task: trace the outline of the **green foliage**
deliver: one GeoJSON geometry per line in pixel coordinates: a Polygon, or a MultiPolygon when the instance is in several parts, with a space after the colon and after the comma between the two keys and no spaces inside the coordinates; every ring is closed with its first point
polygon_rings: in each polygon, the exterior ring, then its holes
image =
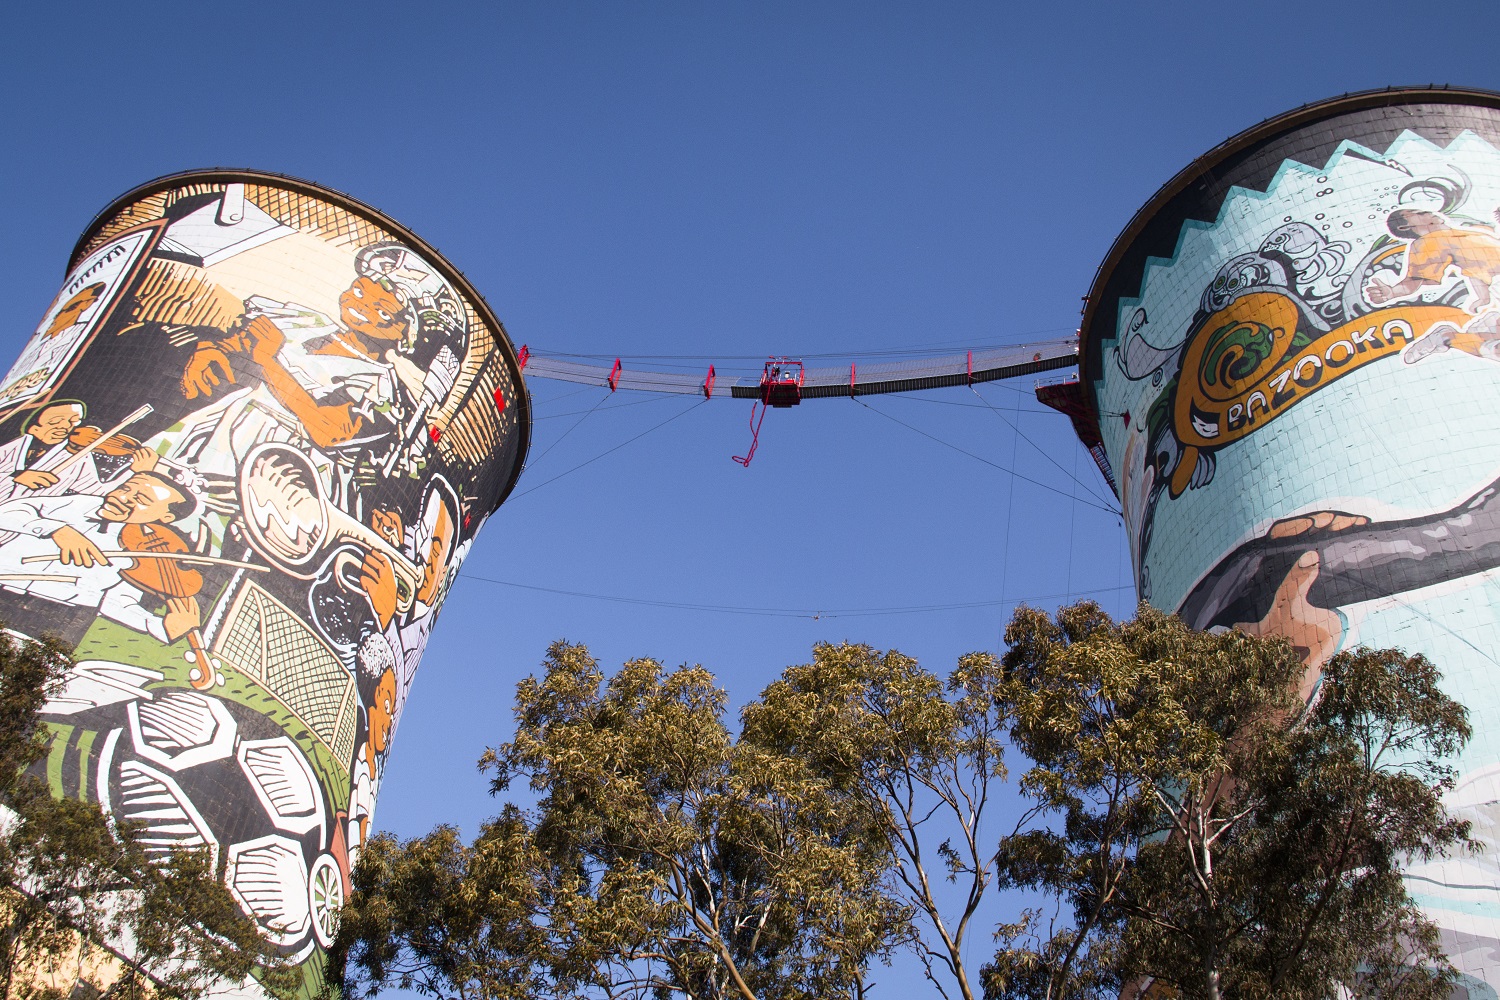
{"type": "Polygon", "coordinates": [[[1020,785],[1060,821],[1006,838],[1000,846],[1001,883],[1053,894],[1071,910],[1071,919],[1044,927],[1037,912],[1003,931],[1001,950],[983,972],[990,998],[1115,996],[1121,987],[1154,981],[1184,997],[1334,997],[1343,986],[1388,997],[1445,997],[1452,974],[1432,926],[1411,903],[1398,872],[1404,859],[1444,853],[1467,845],[1467,825],[1447,818],[1440,801],[1455,775],[1445,762],[1470,735],[1463,708],[1438,690],[1438,673],[1427,660],[1390,651],[1341,653],[1326,665],[1319,693],[1307,708],[1293,696],[1304,668],[1290,644],[1240,633],[1202,634],[1143,604],[1134,621],[1117,625],[1091,604],[1061,610],[1055,621],[1029,608],[1018,611],[1007,633],[1005,700],[1014,744],[1035,763],[1020,785]]]}
{"type": "Polygon", "coordinates": [[[108,997],[154,996],[170,1000],[191,1000],[226,982],[239,983],[254,973],[273,996],[291,996],[299,978],[241,910],[214,870],[205,851],[177,851],[154,857],[130,824],[112,822],[94,803],[52,798],[43,782],[24,771],[47,754],[36,715],[71,663],[63,647],[53,642],[20,642],[0,632],[0,791],[6,804],[0,836],[0,994],[7,1000],[51,1000],[56,993],[38,973],[57,970],[69,985],[79,972],[103,962],[122,970],[107,990],[108,997]]]}
{"type": "Polygon", "coordinates": [[[37,715],[50,695],[57,690],[70,663],[63,645],[51,640],[19,643],[8,633],[0,630],[0,799],[7,799],[14,794],[25,770],[46,755],[48,746],[37,715]]]}
{"type": "Polygon", "coordinates": [[[975,652],[942,678],[897,652],[822,643],[743,709],[738,737],[725,725],[726,697],[705,669],[634,660],[608,679],[581,645],[553,644],[542,674],[518,685],[515,736],[480,759],[498,795],[522,783],[536,796],[533,809],[508,806],[468,845],[449,827],[404,844],[378,836],[362,852],[338,945],[352,996],[400,985],[437,998],[760,998],[865,997],[874,963],[910,948],[942,997],[1012,1000],[1132,997],[1149,982],[1172,997],[1334,998],[1342,987],[1393,998],[1440,997],[1452,977],[1432,929],[1406,896],[1399,865],[1466,846],[1467,827],[1445,816],[1440,795],[1454,783],[1449,758],[1469,736],[1463,709],[1438,691],[1438,673],[1425,659],[1388,652],[1345,653],[1328,664],[1311,707],[1295,696],[1305,669],[1290,644],[1240,633],[1202,634],[1144,605],[1134,621],[1117,624],[1087,602],[1049,616],[1021,608],[1009,628],[1004,658],[975,652]],[[976,975],[964,965],[965,944],[995,888],[1028,890],[1059,905],[1049,918],[1038,908],[999,928],[1000,949],[976,975]],[[1031,761],[1017,785],[1025,800],[1009,834],[981,833],[1005,774],[1007,745],[1031,761]]]}
{"type": "Polygon", "coordinates": [[[524,780],[540,799],[529,816],[510,807],[467,848],[447,829],[402,845],[379,839],[361,856],[340,936],[348,964],[347,990],[356,993],[397,984],[431,995],[472,997],[685,995],[690,997],[803,998],[863,995],[866,967],[887,954],[905,916],[881,891],[887,846],[824,780],[796,762],[753,745],[735,743],[723,721],[726,698],[700,666],[667,671],[652,660],[630,661],[609,682],[582,646],[557,643],[548,652],[545,675],[518,685],[516,736],[482,756],[497,794],[524,780]]]}
{"type": "Polygon", "coordinates": [[[811,664],[791,667],[743,712],[742,745],[755,745],[799,770],[803,783],[823,782],[838,796],[841,810],[871,826],[871,838],[886,845],[890,855],[889,906],[921,916],[906,929],[906,942],[923,963],[930,982],[945,997],[950,987],[966,1000],[972,999],[975,987],[963,963],[964,941],[994,875],[990,846],[981,840],[980,828],[995,783],[1005,779],[1001,740],[1004,721],[996,707],[1002,674],[993,655],[966,655],[945,681],[896,651],[880,653],[867,646],[818,644],[811,664]],[[957,884],[957,903],[946,905],[938,879],[957,884]]]}
{"type": "MultiPolygon", "coordinates": [[[[356,956],[370,982],[395,984],[430,996],[525,997],[544,995],[543,958],[549,945],[544,927],[538,923],[549,888],[543,876],[546,867],[519,812],[509,807],[502,816],[487,823],[472,846],[465,845],[454,827],[440,826],[427,836],[402,845],[385,833],[371,838],[360,854],[356,894],[341,914],[341,942],[357,942],[356,956]]],[[[336,948],[329,966],[337,969],[345,956],[336,948]]]]}

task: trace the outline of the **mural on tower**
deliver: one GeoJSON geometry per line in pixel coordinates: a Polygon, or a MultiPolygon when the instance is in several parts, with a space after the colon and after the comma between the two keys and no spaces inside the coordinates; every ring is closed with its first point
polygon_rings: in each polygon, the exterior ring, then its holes
{"type": "Polygon", "coordinates": [[[1476,725],[1449,808],[1472,822],[1484,851],[1409,868],[1408,887],[1438,925],[1473,997],[1496,997],[1500,981],[1500,731],[1486,723],[1500,716],[1500,373],[1500,133],[1455,129],[1441,142],[1412,130],[1367,146],[1354,126],[1311,164],[1283,159],[1264,188],[1229,186],[1213,221],[1183,221],[1171,257],[1145,257],[1138,295],[1122,296],[1095,323],[1100,352],[1092,381],[1105,450],[1118,480],[1141,596],[1202,628],[1234,626],[1291,637],[1309,665],[1309,691],[1319,665],[1340,649],[1357,644],[1423,651],[1443,670],[1448,690],[1467,706],[1476,725]]]}
{"type": "Polygon", "coordinates": [[[85,236],[66,281],[0,387],[0,620],[22,635],[56,634],[74,646],[77,666],[43,712],[52,735],[51,753],[38,767],[57,796],[77,796],[142,823],[153,845],[207,847],[242,907],[305,969],[315,990],[351,868],[366,837],[393,735],[436,616],[479,527],[511,488],[525,452],[530,420],[514,352],[485,305],[437,255],[378,214],[306,184],[261,175],[204,173],[152,184],[117,204],[85,236]]]}

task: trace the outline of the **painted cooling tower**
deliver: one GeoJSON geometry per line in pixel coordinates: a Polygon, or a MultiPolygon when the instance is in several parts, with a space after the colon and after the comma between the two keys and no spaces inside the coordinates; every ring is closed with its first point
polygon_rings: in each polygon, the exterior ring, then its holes
{"type": "Polygon", "coordinates": [[[1420,651],[1439,664],[1448,690],[1468,706],[1475,729],[1449,806],[1473,824],[1484,853],[1410,868],[1408,887],[1442,929],[1448,953],[1469,978],[1470,996],[1495,998],[1500,979],[1500,730],[1490,723],[1500,715],[1500,275],[1500,94],[1430,89],[1356,94],[1299,109],[1238,135],[1195,162],[1159,191],[1133,219],[1098,272],[1084,315],[1080,385],[1040,390],[1067,410],[1121,497],[1141,597],[1201,628],[1237,625],[1290,637],[1313,667],[1353,643],[1420,651]]]}
{"type": "Polygon", "coordinates": [[[22,634],[57,634],[76,650],[77,667],[44,710],[53,745],[40,767],[55,795],[85,798],[141,823],[157,848],[192,846],[210,849],[240,905],[304,968],[310,991],[319,985],[336,909],[348,891],[350,869],[367,834],[391,739],[436,615],[481,524],[511,490],[526,452],[530,415],[514,350],[487,306],[454,267],[402,226],[347,197],[297,180],[250,172],[209,171],[170,176],[130,192],[98,217],[78,243],[64,284],[0,388],[0,619],[22,634]]]}

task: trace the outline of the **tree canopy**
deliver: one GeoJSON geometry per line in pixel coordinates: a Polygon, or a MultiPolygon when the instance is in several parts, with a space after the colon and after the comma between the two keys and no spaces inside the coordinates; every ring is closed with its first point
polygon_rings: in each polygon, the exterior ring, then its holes
{"type": "Polygon", "coordinates": [[[1144,604],[1133,621],[1116,624],[1092,605],[1077,605],[1050,618],[1032,609],[1019,610],[1006,633],[1007,712],[1014,746],[1032,761],[1021,788],[1061,821],[1003,839],[998,857],[1004,883],[1038,890],[1065,903],[1073,917],[1039,934],[1037,914],[1010,929],[1007,944],[984,971],[991,998],[1113,996],[1156,982],[1186,997],[1333,997],[1341,987],[1384,997],[1447,997],[1452,975],[1433,926],[1412,903],[1399,873],[1402,862],[1468,847],[1468,824],[1447,818],[1440,797],[1455,781],[1450,759],[1470,735],[1465,710],[1438,689],[1439,673],[1425,657],[1356,649],[1329,660],[1310,706],[1294,696],[1304,668],[1291,644],[1234,631],[1201,633],[1144,604]]]}
{"type": "Polygon", "coordinates": [[[393,983],[432,995],[473,997],[685,995],[696,997],[801,998],[863,995],[868,963],[889,953],[907,916],[886,890],[889,848],[872,819],[814,770],[730,735],[723,720],[727,699],[700,666],[667,671],[654,660],[633,660],[607,681],[584,647],[559,642],[549,649],[544,677],[524,680],[518,688],[516,736],[481,758],[498,794],[523,781],[540,799],[529,815],[509,806],[466,847],[448,827],[401,846],[388,836],[375,837],[361,858],[342,931],[351,962],[350,987],[378,988],[393,983]]]}
{"type": "Polygon", "coordinates": [[[1007,652],[967,654],[945,678],[897,652],[822,643],[742,709],[738,734],[725,723],[729,700],[706,669],[633,660],[608,678],[581,645],[554,643],[540,673],[518,685],[515,734],[480,758],[497,795],[525,790],[532,804],[509,804],[468,843],[450,826],[405,843],[381,834],[361,854],[338,945],[351,995],[399,986],[442,998],[600,997],[781,998],[864,997],[878,986],[881,964],[912,952],[941,996],[957,998],[1111,998],[1155,988],[1183,997],[1334,997],[1343,987],[1393,997],[1438,997],[1452,977],[1433,928],[1407,896],[1399,872],[1403,861],[1466,848],[1467,827],[1444,814],[1440,796],[1455,780],[1447,760],[1469,736],[1464,710],[1439,690],[1437,669],[1420,656],[1356,650],[1332,659],[1310,706],[1295,696],[1304,668],[1290,644],[1236,632],[1200,633],[1144,605],[1133,621],[1116,623],[1088,602],[1049,615],[1021,608],[1006,633],[1007,652]],[[1000,889],[1030,891],[1036,906],[999,930],[1000,947],[979,970],[965,967],[966,941],[993,929],[985,903],[1000,889]],[[1003,753],[1023,756],[1027,768],[1009,790],[1003,753]]]}

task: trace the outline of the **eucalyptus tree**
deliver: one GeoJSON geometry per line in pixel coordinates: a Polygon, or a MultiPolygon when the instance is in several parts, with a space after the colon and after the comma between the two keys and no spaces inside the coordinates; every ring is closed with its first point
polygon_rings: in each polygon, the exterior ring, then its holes
{"type": "Polygon", "coordinates": [[[1143,604],[1134,620],[1116,624],[1092,604],[1079,604],[1050,617],[1028,608],[1018,611],[1006,634],[1004,702],[1011,740],[1033,765],[1021,778],[1022,790],[1054,816],[1055,823],[1019,832],[999,845],[1000,882],[1046,892],[1064,905],[1063,918],[1046,924],[1035,911],[1012,928],[985,974],[991,998],[1117,996],[1156,982],[1183,997],[1333,997],[1348,989],[1383,997],[1447,997],[1453,974],[1432,926],[1406,892],[1401,865],[1468,847],[1468,826],[1447,816],[1441,800],[1456,778],[1451,759],[1471,733],[1464,709],[1440,691],[1438,670],[1425,658],[1391,651],[1349,650],[1327,663],[1311,706],[1296,699],[1304,666],[1290,643],[1239,632],[1203,633],[1143,604]]]}
{"type": "Polygon", "coordinates": [[[1147,606],[1121,624],[1086,602],[1049,616],[1023,607],[1007,629],[1005,654],[969,653],[944,677],[899,653],[857,644],[821,644],[742,709],[737,733],[726,723],[727,699],[708,670],[634,659],[608,678],[583,646],[554,643],[541,672],[517,685],[515,734],[480,758],[497,795],[525,791],[530,805],[509,804],[467,844],[449,827],[404,843],[379,835],[363,851],[340,936],[348,993],[400,986],[441,998],[516,1000],[527,997],[779,1000],[868,996],[878,985],[877,966],[910,949],[938,994],[957,1000],[1116,998],[1155,985],[1183,997],[1333,997],[1346,987],[1386,997],[1439,997],[1453,977],[1433,930],[1406,893],[1399,869],[1408,860],[1464,849],[1468,828],[1445,815],[1441,795],[1455,780],[1449,761],[1470,734],[1463,708],[1442,694],[1432,663],[1395,652],[1350,651],[1329,661],[1311,707],[1295,697],[1304,668],[1290,644],[1237,632],[1202,634],[1147,606]],[[997,928],[1001,947],[980,970],[965,963],[973,939],[996,931],[989,903],[1000,889],[1029,891],[1037,905],[997,928]],[[1005,751],[1023,757],[1027,769],[1008,791],[1005,751]]]}
{"type": "Polygon", "coordinates": [[[1003,687],[1000,666],[990,653],[965,655],[945,679],[901,653],[848,644],[817,644],[811,664],[790,667],[744,710],[742,739],[800,769],[806,780],[822,782],[849,812],[868,818],[888,851],[890,904],[914,915],[904,940],[921,962],[927,978],[940,995],[973,1000],[980,985],[965,964],[965,947],[995,877],[994,844],[985,837],[984,821],[994,812],[996,791],[1006,774],[1002,756],[1005,719],[997,696],[1003,687]]]}
{"type": "Polygon", "coordinates": [[[859,804],[832,794],[824,778],[758,746],[735,740],[725,723],[726,697],[701,666],[667,670],[651,659],[633,660],[607,679],[584,647],[559,642],[549,649],[543,674],[518,685],[515,735],[480,758],[498,795],[523,782],[537,798],[527,814],[511,806],[469,846],[457,845],[446,830],[405,844],[377,837],[358,865],[344,933],[348,988],[357,993],[396,984],[434,996],[685,997],[754,1000],[865,996],[870,964],[890,954],[908,919],[885,890],[889,846],[859,804]]]}

